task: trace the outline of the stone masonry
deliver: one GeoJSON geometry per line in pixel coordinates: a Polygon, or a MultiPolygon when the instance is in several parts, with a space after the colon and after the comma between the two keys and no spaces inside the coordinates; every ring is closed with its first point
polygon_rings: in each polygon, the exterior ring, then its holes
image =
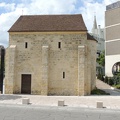
{"type": "Polygon", "coordinates": [[[6,57],[9,59],[6,63],[6,70],[10,71],[9,75],[6,74],[6,93],[21,93],[21,74],[31,74],[32,76],[31,94],[54,95],[83,95],[90,94],[91,89],[91,85],[93,89],[94,87],[93,82],[90,81],[95,81],[95,64],[91,64],[95,62],[95,53],[94,55],[96,48],[95,44],[96,45],[94,41],[88,41],[87,38],[86,33],[81,33],[77,32],[79,33],[47,33],[42,34],[40,33],[31,33],[27,34],[25,33],[20,33],[10,34],[10,46],[8,49],[9,53],[6,57]],[[26,41],[28,44],[28,49],[24,48],[25,44],[26,41]],[[58,48],[58,43],[61,42],[61,48],[58,48]],[[63,72],[65,72],[65,78],[63,78],[63,72]],[[93,71],[91,75],[91,70],[93,71]],[[88,43],[90,42],[91,44],[88,43]]]}

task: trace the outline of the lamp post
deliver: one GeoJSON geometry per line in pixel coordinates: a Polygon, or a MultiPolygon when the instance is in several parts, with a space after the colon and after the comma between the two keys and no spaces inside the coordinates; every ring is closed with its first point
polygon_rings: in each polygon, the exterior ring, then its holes
{"type": "Polygon", "coordinates": [[[4,73],[4,62],[5,50],[3,46],[1,49],[1,74],[0,72],[1,76],[1,83],[0,87],[2,94],[3,92],[3,85],[4,73]]]}

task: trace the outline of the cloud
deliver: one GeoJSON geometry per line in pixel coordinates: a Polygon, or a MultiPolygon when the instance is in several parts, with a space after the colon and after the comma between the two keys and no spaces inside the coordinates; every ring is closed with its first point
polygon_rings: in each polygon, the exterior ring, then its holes
{"type": "Polygon", "coordinates": [[[22,1],[18,3],[20,4],[14,3],[9,3],[9,4],[4,2],[0,3],[0,9],[3,8],[1,9],[5,8],[4,9],[3,13],[1,13],[0,18],[1,22],[0,23],[0,35],[2,35],[2,37],[0,39],[0,43],[6,45],[4,46],[8,46],[8,34],[7,32],[12,25],[17,19],[20,15],[25,14],[23,15],[36,14],[67,14],[74,13],[75,9],[75,5],[77,0],[71,0],[67,1],[63,0],[48,0],[50,1],[46,0],[20,0],[22,1]]]}
{"type": "Polygon", "coordinates": [[[119,1],[117,0],[105,0],[102,2],[106,5],[110,5],[109,4],[119,1]]]}
{"type": "Polygon", "coordinates": [[[92,30],[94,18],[94,15],[96,15],[97,25],[101,25],[102,28],[104,28],[104,23],[105,25],[104,20],[105,22],[105,16],[106,6],[112,3],[116,2],[116,0],[100,0],[102,1],[96,0],[80,0],[83,2],[83,6],[79,8],[78,12],[79,11],[81,13],[82,13],[85,23],[89,32],[92,30]]]}
{"type": "Polygon", "coordinates": [[[0,8],[2,8],[6,11],[13,11],[15,8],[15,3],[13,3],[9,4],[9,3],[2,2],[1,4],[0,2],[0,8]]]}
{"type": "Polygon", "coordinates": [[[2,8],[2,12],[0,15],[0,36],[3,36],[1,37],[0,38],[0,44],[7,46],[8,46],[8,34],[7,32],[9,29],[18,18],[20,15],[25,14],[23,15],[36,14],[70,14],[77,13],[82,14],[87,27],[89,31],[92,29],[93,22],[94,12],[96,13],[97,23],[104,27],[104,16],[105,6],[112,3],[116,1],[116,0],[78,0],[11,0],[12,1],[8,3],[2,2],[0,2],[0,11],[2,8]],[[18,3],[17,1],[18,1],[20,2],[18,3]]]}
{"type": "Polygon", "coordinates": [[[63,0],[48,0],[50,1],[46,0],[39,0],[41,1],[37,0],[31,0],[31,3],[27,5],[27,13],[32,14],[59,14],[70,13],[74,11],[75,9],[75,4],[77,0],[71,0],[67,1],[63,0]]]}
{"type": "Polygon", "coordinates": [[[90,32],[91,30],[93,25],[94,15],[96,15],[97,23],[99,25],[101,25],[101,27],[104,27],[104,18],[105,8],[105,4],[104,3],[100,3],[96,2],[93,3],[93,1],[91,2],[84,1],[84,6],[79,8],[79,10],[83,15],[83,17],[85,21],[87,27],[90,32]]]}

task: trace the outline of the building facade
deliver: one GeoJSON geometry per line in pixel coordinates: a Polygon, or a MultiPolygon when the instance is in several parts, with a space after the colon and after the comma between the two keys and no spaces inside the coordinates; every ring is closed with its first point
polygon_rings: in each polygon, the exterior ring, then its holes
{"type": "Polygon", "coordinates": [[[95,68],[96,64],[96,41],[88,33],[81,14],[79,15],[44,15],[22,16],[20,17],[9,30],[9,46],[6,51],[6,63],[5,68],[6,66],[5,77],[5,93],[10,94],[17,93],[29,94],[52,95],[86,95],[90,94],[91,90],[95,88],[95,77],[96,73],[95,68]]]}
{"type": "Polygon", "coordinates": [[[114,76],[112,75],[116,74],[120,72],[120,32],[119,34],[120,28],[120,1],[119,1],[117,2],[116,2],[107,6],[106,7],[105,18],[105,22],[106,38],[105,44],[106,48],[105,64],[105,70],[106,76],[114,76]]]}

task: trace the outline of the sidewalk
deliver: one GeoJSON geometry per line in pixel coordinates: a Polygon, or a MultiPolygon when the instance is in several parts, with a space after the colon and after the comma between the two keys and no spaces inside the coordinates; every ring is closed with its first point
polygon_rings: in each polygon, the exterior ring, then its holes
{"type": "Polygon", "coordinates": [[[7,95],[0,94],[0,104],[13,104],[22,105],[22,99],[25,98],[29,98],[30,100],[30,104],[28,105],[50,106],[58,106],[58,100],[64,100],[65,104],[65,107],[79,107],[92,108],[96,108],[96,103],[97,101],[101,101],[103,102],[103,106],[106,108],[111,109],[120,109],[120,92],[110,88],[112,87],[106,84],[101,81],[97,80],[96,83],[97,87],[100,89],[102,89],[111,94],[112,95],[98,96],[97,95],[91,96],[93,95],[89,96],[49,96],[33,95],[23,95],[19,94],[21,95],[16,94],[12,95],[9,95],[5,94],[7,95]]]}
{"type": "Polygon", "coordinates": [[[15,104],[22,105],[22,98],[29,98],[30,100],[30,104],[28,105],[32,105],[49,106],[57,106],[58,100],[64,100],[65,102],[65,106],[72,107],[79,107],[92,108],[96,108],[96,101],[103,101],[103,105],[105,108],[114,109],[120,109],[120,96],[109,96],[111,95],[105,96],[47,96],[31,95],[0,95],[0,104],[15,104]]]}
{"type": "Polygon", "coordinates": [[[96,86],[97,88],[102,90],[108,93],[110,93],[110,95],[115,96],[120,96],[120,90],[116,89],[115,89],[111,86],[107,84],[102,81],[97,79],[96,82],[96,86]]]}

